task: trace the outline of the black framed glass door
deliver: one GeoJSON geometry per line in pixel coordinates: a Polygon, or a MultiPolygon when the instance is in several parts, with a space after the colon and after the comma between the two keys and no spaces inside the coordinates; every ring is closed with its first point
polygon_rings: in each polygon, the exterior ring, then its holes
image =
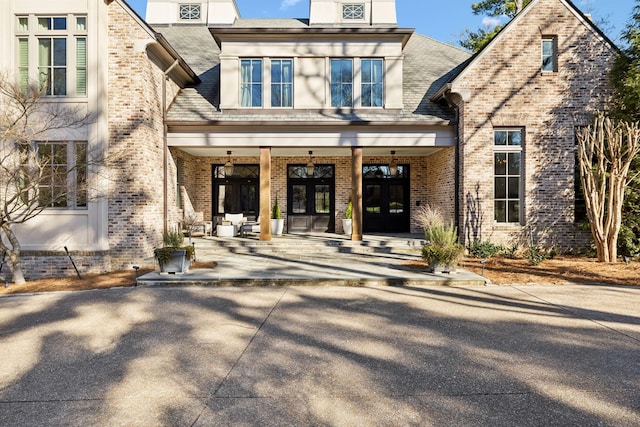
{"type": "Polygon", "coordinates": [[[213,210],[214,216],[222,216],[226,213],[242,213],[248,217],[256,217],[259,213],[259,165],[234,165],[233,172],[230,176],[225,171],[224,166],[220,165],[213,165],[213,210]]]}
{"type": "Polygon", "coordinates": [[[335,188],[334,165],[315,165],[313,175],[308,177],[306,165],[288,165],[287,198],[288,211],[288,232],[335,232],[334,214],[335,210],[335,188]]]}
{"type": "Polygon", "coordinates": [[[363,165],[363,232],[378,232],[383,233],[408,232],[410,228],[409,208],[410,204],[410,194],[409,165],[398,165],[397,173],[392,176],[387,165],[363,165]]]}

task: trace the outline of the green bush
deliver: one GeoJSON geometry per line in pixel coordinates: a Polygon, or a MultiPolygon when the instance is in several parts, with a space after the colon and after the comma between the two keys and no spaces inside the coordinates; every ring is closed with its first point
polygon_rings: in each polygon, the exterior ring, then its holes
{"type": "Polygon", "coordinates": [[[344,218],[347,219],[352,219],[352,211],[353,207],[352,202],[353,201],[349,200],[344,214],[344,218]]]}
{"type": "Polygon", "coordinates": [[[456,242],[448,245],[442,245],[428,244],[424,246],[423,245],[422,254],[423,259],[429,264],[436,262],[446,265],[450,265],[456,263],[464,253],[464,246],[456,242]]]}
{"type": "Polygon", "coordinates": [[[495,244],[489,241],[482,241],[477,239],[470,243],[468,247],[469,253],[477,258],[481,258],[485,259],[497,255],[502,254],[506,251],[505,247],[501,245],[495,244]]]}
{"type": "Polygon", "coordinates": [[[280,206],[279,206],[277,198],[276,199],[272,209],[272,219],[282,219],[281,210],[280,206]]]}
{"type": "Polygon", "coordinates": [[[554,247],[549,250],[543,249],[538,246],[532,245],[527,248],[525,255],[531,265],[537,265],[541,263],[545,260],[554,258],[557,254],[557,251],[554,247]]]}
{"type": "Polygon", "coordinates": [[[453,225],[442,225],[438,224],[428,228],[425,228],[425,238],[429,244],[439,246],[449,246],[454,244],[458,242],[457,228],[453,225]]]}
{"type": "Polygon", "coordinates": [[[184,235],[179,231],[164,231],[163,234],[163,242],[165,247],[171,247],[175,248],[183,245],[184,239],[184,235]]]}

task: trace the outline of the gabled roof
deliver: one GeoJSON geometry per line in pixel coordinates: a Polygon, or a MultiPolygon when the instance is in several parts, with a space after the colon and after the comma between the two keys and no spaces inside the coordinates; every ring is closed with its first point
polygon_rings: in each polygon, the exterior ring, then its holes
{"type": "Polygon", "coordinates": [[[432,102],[428,99],[448,80],[450,73],[471,55],[466,51],[418,34],[411,35],[404,49],[403,92],[404,106],[403,110],[370,110],[342,112],[333,112],[310,110],[280,110],[264,109],[252,111],[220,111],[219,106],[220,69],[220,50],[205,26],[171,25],[173,26],[154,26],[168,40],[193,68],[199,76],[201,83],[193,87],[183,89],[173,103],[168,113],[169,124],[217,124],[222,123],[243,125],[249,122],[260,123],[269,123],[280,122],[284,124],[305,123],[362,124],[379,123],[397,124],[408,123],[428,125],[433,124],[447,124],[456,118],[450,109],[432,102]]]}
{"type": "MultiPolygon", "coordinates": [[[[448,81],[442,82],[444,83],[431,98],[434,102],[440,99],[451,88],[457,79],[467,72],[490,50],[499,42],[501,38],[521,21],[527,14],[531,10],[535,7],[540,0],[533,0],[516,16],[509,22],[495,35],[493,39],[477,52],[467,61],[451,73],[448,81]]],[[[599,29],[591,19],[581,11],[569,0],[557,0],[564,4],[572,13],[602,40],[614,50],[618,50],[617,46],[599,29]]]]}
{"type": "MultiPolygon", "coordinates": [[[[131,8],[125,0],[115,0],[137,23],[157,44],[157,46],[149,46],[150,53],[155,56],[165,70],[169,69],[177,60],[178,65],[168,74],[172,79],[182,87],[199,83],[199,80],[196,74],[189,65],[162,35],[155,32],[155,30],[131,8]]],[[[111,4],[114,0],[108,0],[107,4],[111,4]]]]}

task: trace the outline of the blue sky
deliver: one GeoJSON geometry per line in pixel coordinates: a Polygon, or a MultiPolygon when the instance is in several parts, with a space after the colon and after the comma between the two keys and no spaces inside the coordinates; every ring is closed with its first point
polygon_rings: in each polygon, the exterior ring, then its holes
{"type": "MultiPolygon", "coordinates": [[[[396,0],[399,26],[414,28],[419,33],[450,44],[455,44],[460,38],[465,29],[475,30],[486,24],[491,24],[494,18],[490,18],[472,15],[471,4],[479,0],[396,0]]],[[[635,0],[572,0],[584,13],[591,13],[595,22],[605,22],[600,28],[613,40],[619,43],[619,37],[631,14],[635,0]]],[[[277,17],[308,18],[309,0],[236,0],[238,7],[243,18],[266,18],[277,17]]],[[[145,16],[146,0],[126,0],[141,16],[145,16]]]]}

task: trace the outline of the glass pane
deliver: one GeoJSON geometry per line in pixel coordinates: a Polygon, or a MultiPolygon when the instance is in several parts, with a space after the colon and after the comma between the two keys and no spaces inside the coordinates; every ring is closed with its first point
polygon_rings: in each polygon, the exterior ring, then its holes
{"type": "Polygon", "coordinates": [[[520,175],[520,161],[521,153],[509,153],[508,156],[508,174],[511,175],[520,175]]]}
{"type": "Polygon", "coordinates": [[[21,31],[28,31],[28,18],[26,17],[19,17],[18,20],[18,30],[21,31]]]}
{"type": "Polygon", "coordinates": [[[508,140],[509,145],[521,146],[521,131],[512,131],[510,132],[509,133],[509,142],[508,140]]]}
{"type": "Polygon", "coordinates": [[[246,214],[256,214],[257,211],[256,200],[257,189],[255,184],[242,184],[240,187],[240,211],[246,214]]]}
{"type": "Polygon", "coordinates": [[[338,60],[331,60],[331,83],[334,84],[339,82],[340,80],[340,72],[341,74],[340,67],[340,61],[338,60]]]}
{"type": "Polygon", "coordinates": [[[282,81],[286,83],[292,83],[293,81],[293,75],[292,71],[293,65],[292,60],[283,60],[282,63],[282,81]]]}
{"type": "Polygon", "coordinates": [[[282,106],[282,104],[281,99],[282,101],[281,85],[277,84],[272,84],[271,87],[271,105],[274,107],[278,107],[282,106]]]}
{"type": "Polygon", "coordinates": [[[77,17],[76,20],[76,30],[81,31],[86,31],[87,27],[86,21],[86,17],[77,17]]]}
{"type": "Polygon", "coordinates": [[[365,188],[364,200],[366,208],[365,212],[369,214],[381,214],[381,185],[366,185],[365,188]]]}
{"type": "Polygon", "coordinates": [[[494,153],[494,174],[497,175],[506,175],[507,167],[507,153],[494,153]]]}
{"type": "Polygon", "coordinates": [[[505,199],[507,194],[506,187],[506,178],[502,177],[497,177],[495,178],[494,179],[494,197],[497,199],[505,199]]]}
{"type": "Polygon", "coordinates": [[[76,146],[76,196],[76,207],[86,207],[87,203],[87,189],[86,185],[87,181],[87,144],[79,143],[76,146]]]}
{"type": "Polygon", "coordinates": [[[279,60],[273,60],[271,66],[271,77],[272,83],[278,83],[282,82],[282,78],[281,61],[279,60]]]}
{"type": "Polygon", "coordinates": [[[508,180],[508,198],[511,199],[519,199],[520,195],[520,178],[518,177],[509,177],[508,180]]]}
{"type": "Polygon", "coordinates": [[[220,213],[225,213],[225,203],[224,203],[226,196],[226,186],[223,184],[219,184],[218,187],[218,191],[217,212],[220,213]]]}
{"type": "Polygon", "coordinates": [[[554,69],[553,65],[553,61],[552,57],[548,56],[550,57],[543,57],[542,64],[542,70],[545,71],[553,71],[554,69]]]}
{"type": "Polygon", "coordinates": [[[342,106],[341,88],[339,84],[332,84],[331,87],[331,106],[334,107],[338,107],[342,106]]]}
{"type": "Polygon", "coordinates": [[[53,29],[56,30],[66,30],[67,28],[66,22],[67,22],[66,18],[62,17],[54,17],[53,20],[53,29]]]}
{"type": "Polygon", "coordinates": [[[543,40],[542,43],[542,52],[543,56],[551,56],[553,53],[553,44],[552,40],[543,40]]]}
{"type": "Polygon", "coordinates": [[[381,84],[374,84],[373,87],[372,98],[372,102],[371,106],[376,107],[382,107],[383,103],[382,101],[383,97],[383,85],[381,84]]]}
{"type": "Polygon", "coordinates": [[[54,78],[53,89],[53,95],[67,95],[66,86],[66,75],[67,73],[65,68],[55,68],[53,74],[54,78]]]}
{"type": "Polygon", "coordinates": [[[53,66],[66,66],[67,62],[66,61],[66,44],[67,40],[63,38],[52,39],[54,44],[53,59],[53,66]]]}
{"type": "Polygon", "coordinates": [[[39,48],[38,52],[39,56],[39,66],[51,66],[51,39],[45,38],[47,39],[38,39],[39,44],[39,48]]]}
{"type": "Polygon", "coordinates": [[[365,83],[369,83],[372,81],[371,64],[371,60],[362,60],[361,67],[362,65],[362,82],[365,83]]]}
{"type": "Polygon", "coordinates": [[[341,106],[350,107],[351,107],[353,102],[352,93],[352,86],[350,85],[342,85],[342,102],[341,106]]]}
{"type": "Polygon", "coordinates": [[[382,83],[383,81],[383,61],[381,60],[376,60],[372,61],[372,82],[378,83],[382,83]]]}
{"type": "Polygon", "coordinates": [[[389,199],[390,197],[389,212],[392,213],[404,213],[404,208],[403,204],[404,202],[404,198],[403,194],[404,186],[400,185],[389,185],[389,199]]]}
{"type": "Polygon", "coordinates": [[[494,203],[494,220],[497,222],[502,223],[506,222],[506,202],[502,200],[503,201],[497,201],[497,199],[494,203]]]}
{"type": "Polygon", "coordinates": [[[315,214],[325,214],[330,213],[330,187],[327,185],[315,185],[315,214]]]}
{"type": "Polygon", "coordinates": [[[66,145],[58,144],[54,144],[53,146],[52,144],[53,158],[53,163],[58,164],[66,164],[67,160],[67,147],[66,145]]]}
{"type": "Polygon", "coordinates": [[[516,223],[520,221],[520,216],[519,201],[509,201],[508,204],[508,222],[511,222],[516,223]]]}
{"type": "Polygon", "coordinates": [[[282,90],[283,90],[282,99],[282,106],[285,107],[292,107],[292,98],[293,86],[290,84],[284,84],[282,90]]]}
{"type": "Polygon", "coordinates": [[[51,18],[38,18],[38,29],[41,30],[50,30],[51,28],[51,18]]]}
{"type": "Polygon", "coordinates": [[[344,83],[351,83],[352,81],[353,76],[352,69],[352,62],[349,60],[344,60],[342,61],[341,70],[341,81],[344,83]]]}
{"type": "Polygon", "coordinates": [[[506,145],[507,141],[507,138],[506,131],[495,131],[494,134],[494,145],[506,145]]]}
{"type": "Polygon", "coordinates": [[[362,90],[362,106],[372,106],[371,91],[371,86],[369,85],[363,85],[362,90]]]}
{"type": "Polygon", "coordinates": [[[262,90],[261,92],[262,86],[259,84],[253,84],[252,87],[252,104],[250,104],[254,107],[258,107],[262,106],[262,90]]]}
{"type": "Polygon", "coordinates": [[[289,178],[306,178],[306,170],[305,166],[289,166],[288,169],[288,174],[289,178]]]}
{"type": "Polygon", "coordinates": [[[262,82],[262,61],[260,60],[254,60],[252,63],[252,82],[255,83],[262,82]]]}
{"type": "Polygon", "coordinates": [[[298,214],[302,214],[306,213],[306,207],[307,203],[306,198],[306,185],[292,185],[292,213],[298,214]]]}

